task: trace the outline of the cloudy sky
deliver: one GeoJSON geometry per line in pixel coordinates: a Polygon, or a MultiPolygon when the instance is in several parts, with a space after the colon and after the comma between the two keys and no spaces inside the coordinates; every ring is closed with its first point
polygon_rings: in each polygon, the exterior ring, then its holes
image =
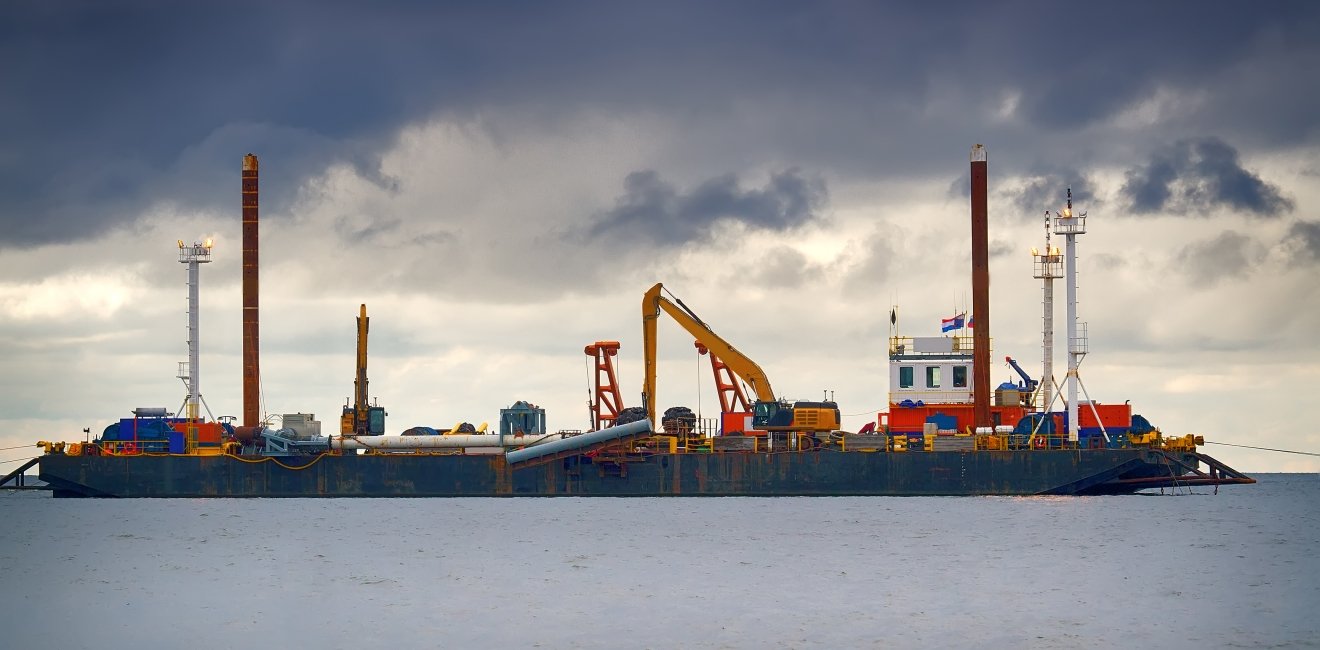
{"type": "MultiPolygon", "coordinates": [[[[0,428],[0,448],[83,436],[144,405],[177,409],[185,396],[176,365],[186,358],[186,268],[178,263],[176,241],[215,238],[214,262],[202,268],[202,393],[215,416],[241,413],[240,164],[245,152],[261,158],[262,390],[266,413],[314,412],[330,432],[352,387],[357,305],[371,313],[370,393],[389,409],[388,429],[498,421],[498,410],[521,398],[546,407],[550,428],[587,428],[588,368],[582,346],[599,339],[621,340],[620,379],[627,405],[641,401],[640,296],[661,281],[766,371],[780,396],[813,399],[831,390],[853,430],[886,406],[888,313],[897,304],[902,334],[937,335],[940,320],[969,305],[968,150],[978,142],[989,150],[994,383],[1012,378],[1004,354],[1040,373],[1041,286],[1031,276],[1030,246],[1044,245],[1043,213],[1060,209],[1070,186],[1090,231],[1080,239],[1080,315],[1092,337],[1081,375],[1095,400],[1131,403],[1168,434],[1199,433],[1216,442],[1320,452],[1320,433],[1305,424],[1320,378],[1320,188],[1320,5],[1305,2],[935,3],[550,2],[508,3],[202,3],[14,1],[0,14],[0,428]]],[[[661,325],[659,403],[718,413],[709,369],[676,324],[661,325]]],[[[1208,445],[1207,452],[1249,471],[1320,471],[1320,458],[1208,445]]]]}

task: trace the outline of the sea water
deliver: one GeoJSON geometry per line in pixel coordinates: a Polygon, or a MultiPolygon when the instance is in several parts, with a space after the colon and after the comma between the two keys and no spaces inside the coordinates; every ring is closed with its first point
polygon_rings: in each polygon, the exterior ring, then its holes
{"type": "Polygon", "coordinates": [[[0,609],[0,648],[856,648],[860,647],[1093,648],[1317,647],[1320,638],[1320,475],[1263,475],[1259,484],[1120,497],[798,498],[248,499],[109,500],[55,499],[30,493],[0,493],[0,565],[5,603],[0,609]]]}

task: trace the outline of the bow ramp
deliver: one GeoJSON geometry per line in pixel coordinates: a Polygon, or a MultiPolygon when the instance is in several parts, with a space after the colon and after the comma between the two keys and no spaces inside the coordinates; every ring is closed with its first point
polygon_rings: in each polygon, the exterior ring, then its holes
{"type": "Polygon", "coordinates": [[[1122,479],[1111,482],[1141,488],[1170,488],[1233,484],[1255,484],[1256,480],[1232,468],[1208,455],[1197,452],[1190,452],[1176,454],[1163,450],[1153,450],[1152,454],[1159,457],[1160,463],[1166,465],[1169,470],[1168,475],[1122,479]],[[1202,462],[1206,465],[1206,470],[1199,469],[1202,462]]]}

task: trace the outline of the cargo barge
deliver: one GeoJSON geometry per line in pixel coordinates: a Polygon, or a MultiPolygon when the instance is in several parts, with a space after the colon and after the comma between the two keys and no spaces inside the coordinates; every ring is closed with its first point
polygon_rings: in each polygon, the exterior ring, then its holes
{"type": "Polygon", "coordinates": [[[179,368],[188,390],[186,413],[178,418],[162,409],[139,409],[88,443],[40,442],[46,453],[34,461],[56,497],[278,497],[757,496],[1084,495],[1128,494],[1148,489],[1255,483],[1251,478],[1198,451],[1199,436],[1169,437],[1125,405],[1109,405],[1080,399],[1078,363],[1086,352],[1085,331],[1077,332],[1074,238],[1085,231],[1085,215],[1073,215],[1072,206],[1048,219],[1045,252],[1034,251],[1037,276],[1045,281],[1044,372],[1037,382],[1009,359],[1024,381],[990,390],[985,151],[978,144],[971,155],[974,335],[962,337],[965,313],[944,321],[952,336],[900,337],[891,309],[889,409],[855,433],[841,430],[838,405],[831,401],[791,402],[776,397],[763,370],[700,320],[681,300],[665,298],[659,283],[644,295],[642,306],[646,374],[641,407],[624,408],[611,361],[619,343],[603,340],[585,349],[596,360],[591,432],[545,432],[543,410],[523,401],[503,411],[497,433],[458,423],[446,430],[415,426],[399,436],[384,436],[384,408],[366,401],[366,305],[359,314],[355,395],[343,409],[338,436],[324,436],[312,415],[286,414],[277,428],[257,415],[257,163],[247,155],[243,165],[244,413],[242,426],[201,417],[197,305],[198,265],[210,260],[211,244],[180,244],[180,262],[189,264],[189,360],[179,368]],[[668,314],[694,337],[698,350],[710,356],[722,407],[718,426],[703,426],[685,409],[671,409],[658,418],[655,373],[655,330],[660,314],[668,314]],[[1052,282],[1068,264],[1068,369],[1066,398],[1052,374],[1052,282]],[[1049,244],[1052,231],[1067,238],[1067,254],[1049,244]]]}
{"type": "Polygon", "coordinates": [[[1082,495],[1129,494],[1139,490],[1250,482],[1217,464],[1195,474],[1190,471],[1208,459],[1201,454],[1145,449],[1073,450],[906,452],[823,451],[583,454],[525,468],[509,464],[502,455],[322,454],[293,457],[195,456],[182,455],[101,456],[50,454],[40,458],[41,478],[49,483],[57,497],[428,497],[609,496],[618,497],[709,496],[1082,495]]]}

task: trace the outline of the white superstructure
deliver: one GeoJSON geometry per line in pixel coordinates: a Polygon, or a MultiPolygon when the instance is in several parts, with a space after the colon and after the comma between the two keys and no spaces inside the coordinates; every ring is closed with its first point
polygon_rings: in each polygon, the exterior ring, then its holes
{"type": "Polygon", "coordinates": [[[972,404],[973,400],[973,388],[974,366],[971,336],[913,337],[893,336],[890,343],[890,404],[898,404],[908,400],[914,403],[972,404]]]}

